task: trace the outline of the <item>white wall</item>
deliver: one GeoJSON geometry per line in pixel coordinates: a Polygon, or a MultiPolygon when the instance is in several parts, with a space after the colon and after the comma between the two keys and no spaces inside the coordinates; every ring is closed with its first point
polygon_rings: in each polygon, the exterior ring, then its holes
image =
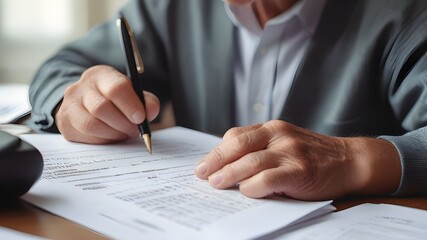
{"type": "Polygon", "coordinates": [[[127,1],[125,0],[25,0],[0,0],[0,83],[10,82],[29,83],[36,70],[44,61],[64,44],[77,38],[85,33],[93,26],[107,19],[111,18],[116,11],[127,1]]]}

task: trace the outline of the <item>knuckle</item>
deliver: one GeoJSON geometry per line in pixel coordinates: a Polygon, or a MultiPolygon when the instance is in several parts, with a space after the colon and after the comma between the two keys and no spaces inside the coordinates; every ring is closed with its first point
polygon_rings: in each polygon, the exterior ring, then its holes
{"type": "Polygon", "coordinates": [[[82,119],[81,128],[81,132],[90,133],[94,132],[98,126],[99,124],[98,120],[89,115],[90,116],[85,117],[82,119]]]}
{"type": "Polygon", "coordinates": [[[264,125],[268,128],[272,130],[270,131],[276,132],[280,132],[289,131],[291,126],[292,125],[286,122],[287,121],[277,120],[272,120],[268,122],[264,125]]]}
{"type": "Polygon", "coordinates": [[[83,78],[85,79],[93,77],[93,76],[98,74],[101,71],[105,71],[106,69],[110,71],[110,70],[114,70],[113,69],[111,66],[105,65],[95,65],[85,70],[82,74],[82,80],[83,78]]]}
{"type": "Polygon", "coordinates": [[[65,89],[64,96],[64,100],[68,98],[73,96],[79,92],[79,88],[77,83],[73,83],[75,84],[72,84],[65,89]]]}
{"type": "Polygon", "coordinates": [[[94,99],[94,104],[88,109],[91,114],[97,116],[101,114],[106,111],[106,110],[111,103],[110,101],[102,97],[96,97],[98,98],[94,99]]]}
{"type": "Polygon", "coordinates": [[[225,156],[223,152],[220,148],[221,147],[217,147],[211,152],[211,156],[213,160],[215,165],[222,166],[224,164],[225,160],[225,156]]]}
{"type": "Polygon", "coordinates": [[[225,133],[223,138],[226,139],[233,139],[237,137],[237,136],[240,135],[240,131],[241,133],[240,129],[242,129],[238,127],[234,127],[230,129],[225,133]]]}
{"type": "Polygon", "coordinates": [[[294,153],[296,155],[302,158],[302,157],[307,155],[310,149],[308,149],[306,143],[305,143],[301,140],[298,138],[288,138],[285,140],[283,140],[284,150],[289,152],[290,151],[294,153]]]}
{"type": "Polygon", "coordinates": [[[90,81],[95,78],[99,71],[100,71],[101,67],[101,66],[96,65],[98,66],[94,66],[87,69],[83,72],[79,81],[90,81]]]}
{"type": "Polygon", "coordinates": [[[127,92],[127,88],[128,90],[130,86],[129,84],[130,84],[129,80],[123,77],[120,78],[111,83],[111,85],[109,86],[104,94],[108,99],[113,99],[118,98],[124,94],[128,93],[127,92]]]}
{"type": "Polygon", "coordinates": [[[265,159],[258,155],[255,155],[251,157],[250,161],[246,161],[249,166],[248,166],[251,171],[252,174],[256,174],[256,173],[260,172],[265,169],[268,164],[265,160],[265,159]]]}
{"type": "Polygon", "coordinates": [[[238,136],[232,139],[231,140],[233,145],[238,149],[243,149],[247,147],[248,146],[252,146],[254,141],[256,141],[256,139],[254,139],[253,135],[246,133],[248,132],[243,132],[238,136]]]}

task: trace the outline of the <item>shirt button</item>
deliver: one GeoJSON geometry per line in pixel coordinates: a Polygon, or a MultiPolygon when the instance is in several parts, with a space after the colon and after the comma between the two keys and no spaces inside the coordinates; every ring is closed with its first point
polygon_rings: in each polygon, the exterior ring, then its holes
{"type": "Polygon", "coordinates": [[[253,104],[252,108],[255,113],[260,113],[263,107],[264,106],[260,103],[255,103],[257,104],[253,104]]]}

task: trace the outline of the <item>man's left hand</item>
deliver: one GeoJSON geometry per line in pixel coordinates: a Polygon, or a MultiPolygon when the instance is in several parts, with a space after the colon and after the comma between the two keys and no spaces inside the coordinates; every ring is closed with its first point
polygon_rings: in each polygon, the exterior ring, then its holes
{"type": "Polygon", "coordinates": [[[279,194],[302,200],[316,200],[333,199],[352,194],[381,194],[394,192],[399,185],[401,172],[399,155],[393,145],[385,140],[373,138],[343,138],[321,135],[279,120],[274,120],[264,124],[230,129],[224,136],[224,141],[200,161],[196,169],[196,174],[199,178],[207,179],[212,186],[219,189],[226,189],[231,187],[238,186],[241,192],[248,197],[259,198],[274,194],[279,194]]]}

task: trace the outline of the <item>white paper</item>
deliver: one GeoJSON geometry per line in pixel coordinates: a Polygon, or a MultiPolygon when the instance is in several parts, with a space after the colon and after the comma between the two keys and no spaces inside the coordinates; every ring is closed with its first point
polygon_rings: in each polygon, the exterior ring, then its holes
{"type": "Polygon", "coordinates": [[[31,111],[31,106],[29,101],[28,94],[29,86],[25,84],[2,84],[0,87],[0,124],[12,123],[21,117],[27,114],[31,111]]]}
{"type": "Polygon", "coordinates": [[[319,215],[318,209],[322,213],[333,210],[329,201],[319,202],[304,202],[281,198],[271,199],[253,199],[245,197],[237,190],[215,190],[206,182],[195,177],[194,172],[195,164],[215,146],[220,142],[220,138],[178,127],[152,133],[153,154],[149,155],[139,140],[110,145],[90,145],[67,142],[61,135],[54,134],[46,135],[37,134],[20,136],[25,140],[37,147],[42,153],[45,163],[44,172],[41,180],[22,199],[54,213],[79,223],[108,236],[119,239],[172,239],[245,239],[258,237],[287,226],[304,217],[319,215]]]}
{"type": "Polygon", "coordinates": [[[427,211],[411,208],[386,204],[363,204],[355,207],[306,222],[288,229],[288,233],[274,239],[299,240],[321,240],[325,239],[332,240],[345,240],[403,240],[407,239],[416,240],[423,240],[427,239],[427,211]]]}
{"type": "Polygon", "coordinates": [[[20,232],[0,226],[0,239],[15,240],[43,240],[46,238],[39,237],[32,235],[20,232]]]}

